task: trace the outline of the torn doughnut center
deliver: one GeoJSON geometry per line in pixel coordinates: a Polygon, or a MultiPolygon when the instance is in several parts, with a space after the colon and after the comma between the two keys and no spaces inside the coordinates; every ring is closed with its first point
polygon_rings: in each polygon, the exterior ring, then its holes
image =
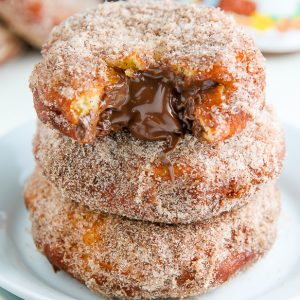
{"type": "Polygon", "coordinates": [[[148,70],[150,71],[136,73],[133,77],[127,77],[123,73],[119,72],[119,82],[106,89],[104,99],[106,109],[101,113],[97,128],[100,136],[105,136],[107,132],[116,131],[125,128],[131,132],[137,139],[152,141],[162,140],[168,142],[164,152],[172,150],[176,145],[179,139],[186,133],[192,131],[194,116],[195,105],[201,101],[201,94],[216,87],[219,84],[210,80],[199,81],[187,87],[183,86],[182,79],[175,77],[173,73],[159,70],[148,70]]]}

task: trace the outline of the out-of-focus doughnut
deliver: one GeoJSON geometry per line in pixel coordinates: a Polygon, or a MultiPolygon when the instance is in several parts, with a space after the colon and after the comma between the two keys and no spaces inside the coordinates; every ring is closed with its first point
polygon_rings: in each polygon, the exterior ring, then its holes
{"type": "Polygon", "coordinates": [[[82,145],[55,130],[51,129],[40,123],[33,144],[35,157],[43,173],[60,191],[64,197],[85,204],[91,209],[124,216],[130,218],[169,223],[187,223],[210,218],[235,207],[239,207],[251,200],[251,196],[263,185],[274,179],[279,175],[281,170],[285,151],[283,135],[278,121],[270,108],[266,108],[244,131],[225,141],[217,143],[203,143],[188,133],[178,144],[176,148],[167,155],[172,168],[162,162],[161,153],[164,147],[164,142],[147,142],[134,138],[130,133],[123,131],[95,140],[92,144],[82,145]],[[173,172],[173,181],[170,176],[170,168],[173,172]]]}
{"type": "Polygon", "coordinates": [[[253,119],[264,105],[265,74],[263,57],[250,38],[246,36],[236,23],[219,10],[190,4],[182,4],[171,1],[120,1],[101,4],[97,8],[70,18],[54,30],[43,50],[42,60],[34,69],[30,82],[37,113],[41,121],[52,125],[63,133],[83,143],[89,143],[97,137],[101,137],[126,126],[136,137],[148,140],[165,140],[169,143],[168,148],[172,148],[180,137],[189,131],[198,138],[212,142],[225,140],[245,128],[248,121],[253,119]]]}
{"type": "Polygon", "coordinates": [[[11,58],[17,55],[21,50],[23,46],[23,43],[8,30],[7,28],[3,27],[1,23],[0,24],[0,64],[4,63],[11,58]]]}
{"type": "Polygon", "coordinates": [[[85,10],[87,8],[96,6],[101,1],[95,0],[21,0],[0,0],[0,18],[6,21],[13,30],[34,46],[38,48],[41,48],[53,27],[57,25],[70,16],[79,11],[85,10]]]}
{"type": "Polygon", "coordinates": [[[115,216],[92,212],[86,208],[75,203],[61,201],[60,196],[37,170],[27,185],[25,192],[25,201],[31,216],[33,237],[38,249],[45,255],[54,267],[65,271],[87,285],[91,290],[110,297],[117,297],[121,299],[152,299],[172,297],[183,297],[203,293],[222,284],[238,273],[251,265],[267,251],[273,243],[276,235],[276,223],[279,212],[279,193],[271,184],[256,195],[256,199],[242,208],[222,215],[205,223],[186,225],[165,225],[131,220],[115,216]]]}

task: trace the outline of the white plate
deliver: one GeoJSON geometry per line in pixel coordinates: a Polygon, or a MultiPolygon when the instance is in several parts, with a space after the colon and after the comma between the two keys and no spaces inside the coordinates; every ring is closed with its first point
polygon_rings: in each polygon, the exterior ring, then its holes
{"type": "Polygon", "coordinates": [[[280,32],[274,29],[263,31],[259,31],[250,27],[246,27],[246,31],[253,37],[257,45],[263,53],[268,53],[279,54],[290,53],[300,51],[300,30],[291,30],[284,32],[280,32]]]}
{"type": "MultiPolygon", "coordinates": [[[[24,182],[29,175],[34,165],[31,153],[31,138],[34,131],[34,124],[30,123],[15,130],[0,140],[1,155],[0,162],[0,286],[27,300],[68,300],[73,299],[90,300],[99,298],[82,285],[63,272],[54,273],[53,269],[47,261],[35,248],[30,233],[30,223],[23,204],[22,193],[24,182]]],[[[262,299],[267,300],[300,299],[300,184],[299,180],[300,156],[300,131],[290,127],[286,127],[286,134],[288,149],[288,156],[285,163],[285,168],[280,181],[283,202],[277,241],[268,255],[249,270],[235,278],[227,284],[206,295],[199,297],[203,300],[225,299],[236,300],[253,299],[257,300],[262,299]]]]}

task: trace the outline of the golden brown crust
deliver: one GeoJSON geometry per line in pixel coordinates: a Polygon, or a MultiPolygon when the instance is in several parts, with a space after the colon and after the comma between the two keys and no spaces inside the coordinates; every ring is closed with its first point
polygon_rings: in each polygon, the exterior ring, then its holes
{"type": "Polygon", "coordinates": [[[95,7],[101,0],[86,0],[82,1],[74,0],[0,0],[0,16],[17,34],[21,36],[33,46],[39,48],[45,43],[52,28],[60,23],[68,17],[79,11],[83,10],[90,7],[95,7]]]}
{"type": "Polygon", "coordinates": [[[92,290],[105,295],[128,299],[182,297],[203,293],[221,284],[253,263],[267,251],[273,243],[276,235],[276,224],[279,212],[279,193],[271,184],[256,195],[256,199],[242,208],[212,219],[207,222],[189,225],[163,225],[126,219],[121,217],[92,212],[82,206],[69,202],[64,202],[56,191],[41,175],[38,169],[30,179],[25,190],[25,200],[31,216],[33,236],[37,246],[54,266],[68,272],[73,276],[83,282],[92,290]]]}
{"type": "Polygon", "coordinates": [[[98,133],[96,129],[99,116],[111,103],[105,103],[106,90],[115,84],[116,69],[121,70],[128,76],[133,76],[136,72],[157,69],[173,72],[185,86],[197,81],[209,80],[218,83],[221,89],[205,93],[194,112],[196,118],[194,121],[195,135],[210,141],[221,141],[241,131],[246,125],[264,106],[265,77],[263,56],[250,38],[243,33],[236,23],[217,9],[202,7],[190,4],[181,4],[171,1],[163,3],[156,1],[133,1],[100,4],[98,8],[71,18],[55,29],[43,50],[43,58],[33,71],[30,82],[36,109],[40,120],[55,127],[65,134],[83,143],[88,143],[95,139],[98,133]],[[85,134],[78,135],[78,129],[84,126],[85,134]]]}
{"type": "Polygon", "coordinates": [[[170,161],[174,164],[175,181],[171,180],[168,170],[159,158],[164,146],[162,142],[146,142],[135,139],[129,133],[121,132],[108,136],[89,145],[81,145],[40,123],[34,141],[34,152],[36,160],[46,178],[52,182],[60,191],[64,197],[86,205],[91,209],[125,216],[130,218],[169,223],[187,223],[210,218],[235,207],[240,207],[251,200],[252,195],[264,185],[277,177],[281,171],[284,155],[284,141],[281,128],[271,109],[267,108],[243,132],[228,140],[217,144],[202,143],[190,135],[186,135],[169,156],[170,161]]]}

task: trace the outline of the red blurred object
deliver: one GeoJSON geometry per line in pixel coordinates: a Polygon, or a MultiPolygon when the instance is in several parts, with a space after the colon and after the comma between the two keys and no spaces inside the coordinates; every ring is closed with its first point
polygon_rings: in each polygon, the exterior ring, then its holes
{"type": "Polygon", "coordinates": [[[251,15],[256,9],[256,4],[254,1],[248,0],[221,0],[219,6],[219,7],[225,11],[232,12],[243,15],[251,15]]]}

